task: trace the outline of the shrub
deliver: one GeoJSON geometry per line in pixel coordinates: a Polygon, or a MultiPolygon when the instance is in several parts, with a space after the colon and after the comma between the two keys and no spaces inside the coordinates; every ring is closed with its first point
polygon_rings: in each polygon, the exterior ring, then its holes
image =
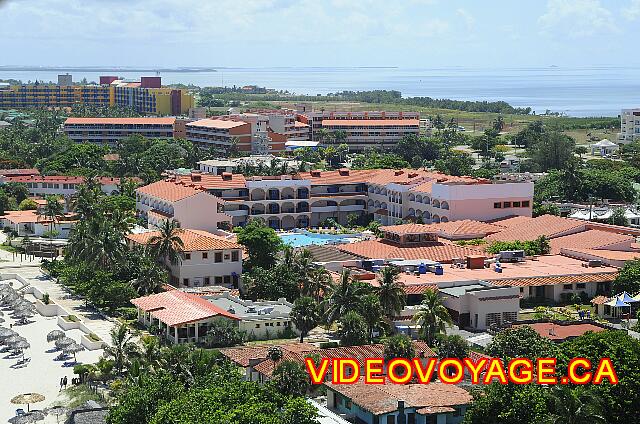
{"type": "Polygon", "coordinates": [[[73,322],[79,322],[79,318],[74,315],[68,315],[63,317],[66,321],[73,322]]]}
{"type": "Polygon", "coordinates": [[[50,297],[48,293],[44,293],[42,299],[43,304],[48,305],[50,304],[50,297]]]}

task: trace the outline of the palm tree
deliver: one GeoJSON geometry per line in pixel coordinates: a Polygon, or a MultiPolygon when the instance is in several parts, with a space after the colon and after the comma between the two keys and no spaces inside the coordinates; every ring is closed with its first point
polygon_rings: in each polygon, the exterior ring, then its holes
{"type": "Polygon", "coordinates": [[[432,346],[436,335],[440,333],[446,333],[446,325],[453,322],[446,307],[442,304],[437,291],[428,288],[423,295],[423,300],[419,309],[413,317],[412,322],[420,324],[422,336],[430,347],[432,346]]]}
{"type": "Polygon", "coordinates": [[[51,227],[55,228],[58,218],[64,214],[64,206],[60,203],[60,199],[56,196],[45,196],[46,204],[43,211],[43,215],[47,218],[51,220],[50,230],[52,229],[51,227]]]}
{"type": "Polygon", "coordinates": [[[111,345],[106,346],[104,350],[106,357],[114,359],[114,367],[118,375],[122,375],[123,370],[137,353],[137,347],[133,340],[135,335],[129,331],[128,327],[124,324],[120,324],[111,330],[111,345]]]}
{"type": "Polygon", "coordinates": [[[336,145],[337,144],[345,143],[343,142],[347,139],[347,135],[346,131],[342,130],[337,130],[333,132],[332,136],[335,141],[336,145]]]}
{"type": "Polygon", "coordinates": [[[269,359],[274,363],[274,368],[276,363],[280,361],[283,357],[283,353],[282,349],[278,346],[272,346],[268,348],[267,357],[269,359]]]}
{"type": "Polygon", "coordinates": [[[333,279],[325,267],[314,267],[307,271],[307,277],[303,282],[301,289],[301,296],[308,296],[314,298],[319,303],[321,296],[329,293],[333,286],[333,279]]]}
{"type": "Polygon", "coordinates": [[[182,259],[182,254],[184,250],[184,243],[180,236],[181,231],[179,222],[173,219],[163,221],[158,234],[150,237],[148,244],[152,252],[154,253],[158,260],[163,260],[166,265],[172,264],[175,265],[181,263],[182,259]]]}
{"type": "Polygon", "coordinates": [[[570,386],[554,386],[550,395],[550,411],[551,413],[547,422],[551,424],[607,423],[606,419],[597,412],[602,409],[600,399],[594,393],[582,386],[578,386],[574,388],[570,386]]]}
{"type": "Polygon", "coordinates": [[[317,303],[310,297],[299,297],[295,302],[290,314],[291,320],[296,327],[300,332],[300,343],[304,343],[304,337],[308,335],[308,333],[318,325],[320,319],[318,307],[317,303]]]}
{"type": "Polygon", "coordinates": [[[388,319],[392,319],[393,317],[398,315],[406,304],[406,295],[404,289],[404,284],[398,280],[400,271],[398,267],[392,266],[388,266],[383,268],[378,279],[379,286],[375,290],[380,300],[380,304],[383,312],[388,319]]]}
{"type": "Polygon", "coordinates": [[[332,137],[332,132],[325,128],[322,128],[318,130],[317,135],[319,139],[318,141],[323,144],[327,144],[326,142],[330,140],[332,137]]]}
{"type": "Polygon", "coordinates": [[[324,301],[326,309],[325,316],[327,324],[332,324],[348,312],[357,310],[361,299],[365,292],[362,286],[354,283],[351,278],[350,270],[344,268],[340,277],[340,281],[335,285],[331,289],[324,301]]]}
{"type": "Polygon", "coordinates": [[[378,296],[373,294],[369,294],[362,297],[360,304],[359,311],[364,320],[367,325],[369,342],[372,342],[373,338],[373,331],[384,323],[382,308],[378,296]]]}
{"type": "Polygon", "coordinates": [[[505,123],[504,119],[500,114],[493,122],[493,129],[499,133],[500,132],[504,129],[505,125],[505,123]]]}
{"type": "Polygon", "coordinates": [[[156,260],[145,252],[139,252],[139,260],[135,261],[136,263],[135,278],[131,280],[130,284],[140,296],[147,296],[147,295],[159,292],[162,285],[168,281],[167,272],[158,264],[156,260]]]}

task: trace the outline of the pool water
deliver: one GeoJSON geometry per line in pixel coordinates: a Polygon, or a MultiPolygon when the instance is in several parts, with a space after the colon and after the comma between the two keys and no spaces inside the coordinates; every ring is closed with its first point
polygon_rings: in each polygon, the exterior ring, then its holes
{"type": "Polygon", "coordinates": [[[301,233],[292,233],[279,235],[284,243],[294,247],[301,247],[311,245],[323,245],[332,242],[346,242],[355,236],[353,235],[335,234],[322,234],[307,232],[306,231],[301,233]]]}

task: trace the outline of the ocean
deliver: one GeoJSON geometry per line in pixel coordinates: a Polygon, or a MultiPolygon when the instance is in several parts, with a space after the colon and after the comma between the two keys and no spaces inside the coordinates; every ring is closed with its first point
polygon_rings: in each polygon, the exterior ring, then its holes
{"type": "MultiPolygon", "coordinates": [[[[210,68],[206,70],[178,69],[160,71],[164,84],[182,83],[203,86],[232,86],[255,85],[307,95],[324,94],[346,90],[372,90],[376,89],[399,90],[404,97],[423,96],[461,100],[505,101],[514,106],[531,108],[538,113],[543,113],[547,110],[577,117],[592,116],[617,116],[622,108],[640,107],[640,68],[633,67],[590,66],[586,67],[476,68],[450,67],[424,69],[394,68],[210,68]]],[[[156,75],[153,70],[133,70],[124,68],[108,71],[98,71],[94,69],[0,68],[0,79],[19,79],[25,81],[56,81],[58,73],[70,72],[75,82],[85,78],[89,81],[98,81],[99,75],[116,75],[129,79],[136,79],[143,75],[156,75]]]]}

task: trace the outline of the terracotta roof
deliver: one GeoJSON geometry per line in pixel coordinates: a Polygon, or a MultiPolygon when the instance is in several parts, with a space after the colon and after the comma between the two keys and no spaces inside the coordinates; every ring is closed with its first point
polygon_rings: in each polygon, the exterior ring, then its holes
{"type": "Polygon", "coordinates": [[[612,245],[624,245],[630,250],[631,244],[635,242],[635,237],[616,233],[608,231],[592,230],[588,230],[582,232],[560,237],[554,238],[550,240],[551,254],[559,254],[562,248],[597,249],[602,249],[612,245]]]}
{"type": "Polygon", "coordinates": [[[438,289],[437,284],[423,283],[425,284],[404,284],[403,289],[406,295],[423,294],[425,291],[430,290],[437,291],[438,289]]]}
{"type": "Polygon", "coordinates": [[[227,120],[219,119],[204,119],[186,124],[187,127],[200,127],[207,128],[224,129],[228,129],[237,127],[245,125],[250,125],[246,122],[242,121],[227,120]]]}
{"type": "MultiPolygon", "coordinates": [[[[283,356],[283,360],[291,360],[303,364],[305,358],[311,355],[317,355],[323,358],[351,358],[356,360],[362,368],[367,358],[383,357],[384,351],[384,344],[369,344],[371,345],[353,346],[349,346],[323,349],[317,348],[314,350],[307,350],[295,352],[289,351],[283,356]]],[[[414,347],[417,357],[432,357],[437,355],[422,341],[413,341],[414,347]]],[[[255,370],[265,376],[270,377],[278,364],[275,364],[271,361],[264,361],[254,367],[255,370]]]]}
{"type": "Polygon", "coordinates": [[[379,230],[391,232],[398,234],[413,234],[432,233],[436,231],[432,225],[422,224],[399,224],[401,225],[382,226],[379,230]]]}
{"type": "Polygon", "coordinates": [[[321,121],[323,127],[329,126],[338,127],[363,126],[386,126],[393,125],[412,126],[419,127],[419,119],[343,119],[333,120],[325,119],[321,121]]]}
{"type": "Polygon", "coordinates": [[[36,210],[25,210],[23,211],[6,211],[2,218],[16,224],[23,223],[34,223],[38,222],[43,224],[51,222],[51,220],[43,215],[38,214],[36,210]]]}
{"type": "Polygon", "coordinates": [[[605,303],[609,301],[610,299],[609,297],[600,295],[595,297],[591,300],[591,303],[595,305],[600,305],[605,303]]]}
{"type": "Polygon", "coordinates": [[[549,276],[539,277],[521,278],[494,280],[487,280],[490,284],[498,286],[538,286],[564,284],[609,282],[614,281],[618,274],[617,272],[607,272],[605,273],[582,274],[576,275],[569,275],[549,276]]]}
{"type": "Polygon", "coordinates": [[[161,180],[142,187],[137,188],[136,192],[145,194],[171,202],[178,201],[195,195],[203,192],[202,189],[182,184],[177,184],[172,181],[161,180]]]}
{"type": "Polygon", "coordinates": [[[188,184],[192,184],[207,190],[216,189],[223,189],[246,188],[246,180],[243,174],[233,174],[228,177],[224,177],[220,175],[209,174],[205,173],[197,174],[181,175],[172,176],[176,180],[188,184]]]}
{"type": "Polygon", "coordinates": [[[81,118],[72,117],[66,119],[64,125],[87,124],[96,124],[119,125],[173,125],[177,118],[169,117],[157,117],[135,118],[99,118],[95,117],[81,118]]]}
{"type": "Polygon", "coordinates": [[[628,261],[636,259],[640,259],[640,252],[636,251],[622,251],[599,249],[590,249],[568,248],[563,248],[562,253],[568,256],[573,256],[572,252],[584,254],[607,260],[620,261],[628,261]]]}
{"type": "MultiPolygon", "coordinates": [[[[235,249],[243,249],[242,245],[231,242],[219,236],[213,234],[206,231],[189,229],[179,229],[179,236],[183,242],[185,251],[205,251],[212,250],[235,249]]],[[[148,244],[151,238],[160,234],[160,231],[151,231],[147,232],[134,234],[129,234],[125,237],[134,242],[140,244],[148,244]]]]}
{"type": "Polygon", "coordinates": [[[566,339],[580,336],[589,331],[594,332],[601,332],[606,330],[601,327],[588,323],[573,323],[566,325],[561,325],[549,322],[540,322],[538,323],[523,324],[513,325],[516,327],[529,326],[541,336],[551,340],[561,341],[566,339]],[[551,330],[553,334],[549,334],[551,330]]]}
{"type": "Polygon", "coordinates": [[[40,174],[39,170],[34,168],[22,168],[18,169],[4,169],[0,170],[0,175],[7,176],[19,176],[38,175],[40,174]]]}
{"type": "Polygon", "coordinates": [[[174,217],[172,216],[174,215],[155,209],[148,211],[148,216],[154,216],[157,218],[162,219],[166,219],[174,217]]]}
{"type": "Polygon", "coordinates": [[[526,216],[513,216],[505,218],[489,221],[494,225],[506,228],[516,227],[527,223],[534,218],[526,216]]]}
{"type": "Polygon", "coordinates": [[[199,321],[219,316],[223,316],[235,320],[240,320],[236,316],[216,306],[210,302],[198,296],[178,290],[172,290],[166,292],[138,298],[130,300],[134,305],[146,312],[150,312],[153,316],[169,326],[176,326],[199,321]]]}
{"type": "MultiPolygon", "coordinates": [[[[500,232],[489,235],[485,238],[490,241],[523,241],[534,240],[543,235],[549,238],[554,238],[585,230],[585,222],[583,221],[559,217],[552,215],[543,215],[535,218],[522,217],[507,219],[507,228],[500,232]]],[[[504,221],[499,221],[492,223],[497,226],[504,226],[504,221]]]]}
{"type": "Polygon", "coordinates": [[[412,247],[400,246],[382,241],[376,240],[364,240],[366,241],[337,245],[336,247],[341,250],[364,258],[377,259],[427,259],[444,263],[449,263],[454,258],[463,258],[468,255],[480,255],[484,253],[481,250],[467,247],[463,247],[451,244],[439,243],[434,243],[427,245],[412,247]]]}
{"type": "Polygon", "coordinates": [[[311,185],[330,185],[337,184],[360,183],[366,183],[369,181],[381,171],[379,170],[354,170],[350,169],[345,172],[337,170],[331,171],[322,171],[314,170],[310,172],[299,173],[301,178],[311,180],[311,185]]]}
{"type": "Polygon", "coordinates": [[[299,121],[295,121],[294,123],[294,127],[301,128],[308,128],[309,126],[309,125],[299,121]]]}
{"type": "MultiPolygon", "coordinates": [[[[220,353],[241,367],[248,367],[250,359],[259,359],[264,360],[267,358],[269,349],[275,345],[271,344],[265,344],[263,345],[243,346],[220,349],[220,353]]],[[[296,343],[279,344],[278,346],[285,352],[308,352],[317,350],[317,347],[308,343],[296,343]]]]}
{"type": "Polygon", "coordinates": [[[338,392],[349,399],[361,408],[375,415],[379,415],[396,411],[398,400],[405,400],[405,407],[416,408],[418,413],[428,415],[440,410],[449,411],[451,407],[466,405],[472,402],[472,397],[464,388],[439,382],[433,382],[429,384],[411,384],[403,385],[393,384],[375,385],[365,384],[362,376],[359,381],[353,384],[338,384],[324,383],[332,390],[338,392]]]}

